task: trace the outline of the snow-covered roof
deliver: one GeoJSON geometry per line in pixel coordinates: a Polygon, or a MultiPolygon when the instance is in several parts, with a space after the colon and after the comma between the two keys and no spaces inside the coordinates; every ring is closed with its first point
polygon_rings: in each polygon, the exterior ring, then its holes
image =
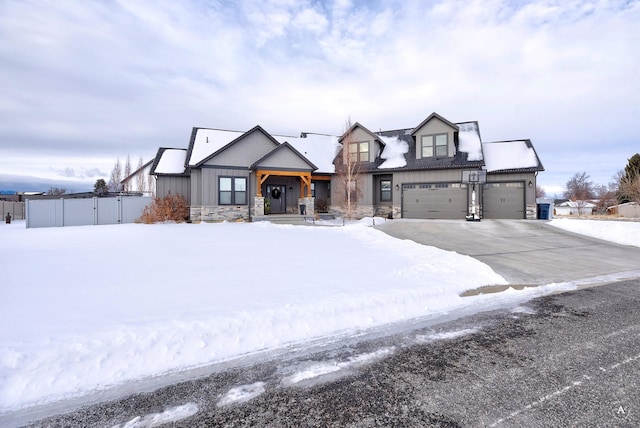
{"type": "Polygon", "coordinates": [[[458,151],[467,153],[467,161],[479,161],[483,160],[482,143],[480,137],[478,123],[476,122],[465,122],[456,124],[459,129],[459,142],[458,151]]]}
{"type": "Polygon", "coordinates": [[[185,170],[186,149],[164,149],[159,160],[154,172],[161,174],[183,174],[185,170]]]}
{"type": "Polygon", "coordinates": [[[408,153],[409,147],[408,143],[395,136],[388,137],[384,136],[377,136],[383,141],[385,145],[380,157],[385,161],[377,167],[380,169],[387,169],[404,167],[408,164],[404,155],[408,153]]]}
{"type": "Polygon", "coordinates": [[[555,204],[556,207],[561,207],[582,208],[593,208],[597,206],[591,202],[579,200],[577,201],[573,201],[569,200],[558,204],[555,204]]]}
{"type": "Polygon", "coordinates": [[[534,149],[530,142],[523,140],[518,141],[507,141],[486,143],[482,143],[482,150],[484,154],[485,169],[489,172],[496,171],[529,168],[535,168],[539,166],[539,161],[534,149]]]}
{"type": "Polygon", "coordinates": [[[189,166],[194,166],[204,159],[222,148],[226,145],[244,134],[246,132],[224,130],[203,128],[197,128],[189,161],[189,166]]]}
{"type": "Polygon", "coordinates": [[[280,143],[287,142],[317,167],[316,173],[335,173],[335,168],[333,161],[341,147],[338,141],[338,137],[326,135],[309,133],[303,133],[302,137],[294,137],[274,136],[280,143]]]}

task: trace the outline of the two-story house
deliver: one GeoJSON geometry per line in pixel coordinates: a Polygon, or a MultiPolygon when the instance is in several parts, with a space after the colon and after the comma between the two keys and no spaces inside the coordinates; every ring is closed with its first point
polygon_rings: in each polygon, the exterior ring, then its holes
{"type": "Polygon", "coordinates": [[[346,186],[342,173],[346,157],[358,163],[356,189],[355,211],[358,217],[378,215],[395,218],[444,219],[465,219],[473,212],[479,218],[536,219],[535,189],[537,173],[544,170],[532,144],[528,139],[482,143],[477,122],[452,123],[434,112],[414,128],[373,132],[357,122],[341,136],[304,133],[297,137],[272,135],[259,126],[245,132],[194,127],[187,149],[160,148],[150,171],[157,180],[156,194],[161,197],[170,193],[183,195],[189,204],[191,221],[248,220],[260,216],[279,213],[312,214],[318,211],[344,213],[346,186]],[[468,177],[480,177],[478,183],[468,177]]]}

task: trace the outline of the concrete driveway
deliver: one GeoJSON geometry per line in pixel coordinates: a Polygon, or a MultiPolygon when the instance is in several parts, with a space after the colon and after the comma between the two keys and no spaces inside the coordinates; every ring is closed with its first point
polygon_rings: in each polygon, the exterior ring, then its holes
{"type": "MultiPolygon", "coordinates": [[[[539,285],[588,279],[617,274],[621,278],[640,278],[640,248],[621,245],[572,233],[549,225],[547,221],[523,220],[484,220],[480,222],[471,222],[451,220],[393,220],[376,227],[394,237],[413,240],[419,243],[471,256],[485,263],[513,285],[539,285]]],[[[594,278],[591,282],[608,282],[613,279],[606,278],[599,280],[594,278]]]]}

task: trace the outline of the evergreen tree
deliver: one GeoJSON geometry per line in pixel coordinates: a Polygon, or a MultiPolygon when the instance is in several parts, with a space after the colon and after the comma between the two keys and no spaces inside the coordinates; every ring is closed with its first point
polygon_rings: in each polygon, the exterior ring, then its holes
{"type": "Polygon", "coordinates": [[[637,153],[628,159],[628,163],[621,175],[617,195],[618,203],[636,202],[640,202],[640,154],[637,153]]]}
{"type": "Polygon", "coordinates": [[[96,180],[96,182],[94,186],[94,193],[98,194],[109,191],[108,190],[108,188],[107,184],[103,178],[96,180]]]}

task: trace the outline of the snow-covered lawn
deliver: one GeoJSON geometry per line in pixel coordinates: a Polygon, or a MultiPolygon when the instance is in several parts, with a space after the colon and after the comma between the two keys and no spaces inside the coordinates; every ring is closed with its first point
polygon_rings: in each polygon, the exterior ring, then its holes
{"type": "MultiPolygon", "coordinates": [[[[468,305],[480,306],[496,296],[459,297],[461,292],[486,285],[505,284],[506,280],[473,258],[408,241],[395,239],[362,223],[339,227],[278,226],[266,223],[128,225],[25,229],[22,221],[0,226],[2,267],[0,293],[0,413],[78,396],[135,380],[199,367],[263,350],[276,349],[297,342],[351,332],[398,321],[452,311],[468,305]]],[[[503,296],[539,295],[543,289],[506,292],[503,296]]]]}
{"type": "Polygon", "coordinates": [[[606,240],[620,244],[640,247],[640,222],[632,221],[615,221],[597,220],[565,219],[555,219],[550,222],[551,225],[568,231],[606,240]]]}

